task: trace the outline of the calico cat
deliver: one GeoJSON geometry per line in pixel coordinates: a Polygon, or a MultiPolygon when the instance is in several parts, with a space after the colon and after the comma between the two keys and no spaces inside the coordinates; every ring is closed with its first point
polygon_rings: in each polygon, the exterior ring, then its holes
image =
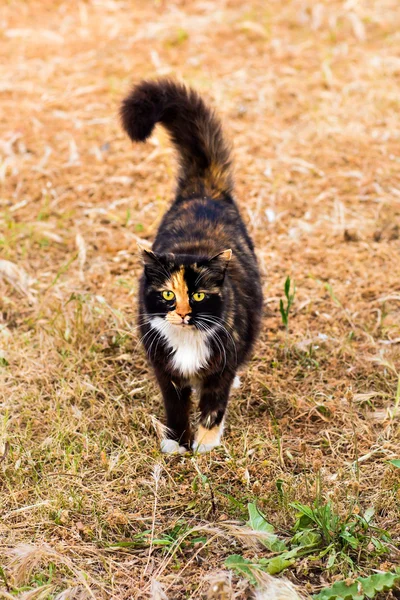
{"type": "Polygon", "coordinates": [[[180,166],[175,200],[163,218],[151,251],[142,250],[144,271],[140,284],[139,322],[143,343],[162,392],[166,413],[168,434],[161,444],[161,451],[168,453],[182,453],[191,448],[198,452],[206,452],[220,444],[229,393],[238,367],[247,359],[260,328],[262,308],[262,295],[259,271],[253,245],[234,200],[230,151],[224,139],[218,118],[197,93],[181,84],[170,80],[140,82],[124,100],[121,107],[122,126],[133,141],[145,141],[159,122],[165,127],[179,155],[180,166]],[[192,388],[198,389],[200,418],[196,434],[192,436],[190,426],[190,404],[192,388]]]}

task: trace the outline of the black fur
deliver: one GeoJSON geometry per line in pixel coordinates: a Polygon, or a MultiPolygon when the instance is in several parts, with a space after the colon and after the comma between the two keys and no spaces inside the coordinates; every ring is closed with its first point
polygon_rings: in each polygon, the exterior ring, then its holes
{"type": "Polygon", "coordinates": [[[212,197],[229,194],[232,190],[232,182],[230,172],[231,162],[229,149],[223,138],[220,122],[196,92],[187,88],[183,85],[169,80],[145,81],[134,87],[122,104],[120,113],[123,127],[133,141],[145,141],[151,134],[156,124],[161,123],[167,130],[179,154],[181,167],[178,182],[178,194],[185,196],[208,195],[212,197]]]}
{"type": "Polygon", "coordinates": [[[176,199],[162,220],[151,252],[144,252],[144,271],[140,287],[140,323],[143,340],[148,356],[153,365],[164,399],[170,436],[188,447],[191,441],[189,418],[191,384],[195,381],[201,387],[200,402],[201,423],[208,428],[220,423],[224,415],[232,382],[239,366],[248,358],[260,327],[262,308],[262,296],[259,272],[252,242],[232,196],[231,161],[227,146],[222,138],[221,124],[196,93],[179,84],[167,80],[138,84],[123,103],[121,113],[124,127],[131,138],[140,141],[147,139],[157,122],[161,122],[167,129],[180,154],[181,168],[176,199]],[[171,359],[171,349],[165,339],[154,330],[149,322],[156,314],[164,319],[174,313],[181,314],[177,300],[165,301],[162,296],[163,285],[169,289],[171,277],[182,272],[187,296],[186,312],[190,320],[188,326],[200,329],[207,324],[211,331],[209,342],[211,355],[206,366],[189,378],[176,370],[171,359]],[[199,290],[206,291],[205,299],[198,303],[193,300],[193,293],[199,290]],[[231,260],[226,252],[227,248],[232,250],[231,260]]]}

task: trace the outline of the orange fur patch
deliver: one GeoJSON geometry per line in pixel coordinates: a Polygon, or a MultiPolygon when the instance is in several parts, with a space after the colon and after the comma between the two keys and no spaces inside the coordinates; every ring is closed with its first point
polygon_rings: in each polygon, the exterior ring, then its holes
{"type": "Polygon", "coordinates": [[[174,273],[166,284],[166,288],[174,292],[176,299],[176,305],[175,310],[168,313],[167,318],[170,322],[181,321],[181,316],[185,316],[191,313],[191,308],[189,302],[189,292],[184,277],[184,267],[182,266],[179,271],[174,273]]]}
{"type": "Polygon", "coordinates": [[[196,434],[195,440],[192,446],[195,451],[199,453],[203,453],[208,452],[214,448],[220,445],[224,426],[223,421],[219,424],[210,429],[205,428],[204,426],[200,425],[196,434]]]}

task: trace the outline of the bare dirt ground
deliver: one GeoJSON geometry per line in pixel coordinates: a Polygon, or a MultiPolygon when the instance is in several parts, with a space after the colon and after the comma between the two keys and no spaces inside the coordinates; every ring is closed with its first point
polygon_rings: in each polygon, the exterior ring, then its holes
{"type": "Polygon", "coordinates": [[[342,534],[326,531],[319,550],[297,559],[284,573],[305,593],[315,593],[339,579],[392,570],[399,564],[400,470],[389,461],[399,458],[400,374],[400,12],[398,0],[296,1],[133,1],[41,2],[12,0],[0,6],[0,177],[1,181],[0,248],[0,265],[0,498],[0,598],[170,598],[248,598],[254,585],[225,568],[225,559],[232,553],[256,561],[272,554],[246,526],[248,502],[256,502],[283,541],[293,538],[298,502],[315,510],[329,502],[341,525],[373,508],[371,528],[350,544],[342,534]],[[235,150],[237,198],[256,244],[264,281],[265,313],[263,335],[231,401],[223,447],[207,456],[163,457],[159,451],[157,419],[162,420],[161,400],[135,333],[138,274],[137,240],[151,243],[159,221],[173,195],[175,163],[169,143],[159,130],[145,146],[133,146],[121,131],[117,116],[119,103],[133,81],[163,75],[177,77],[196,87],[218,109],[235,150]],[[278,309],[287,275],[297,286],[287,332],[278,309]]]}

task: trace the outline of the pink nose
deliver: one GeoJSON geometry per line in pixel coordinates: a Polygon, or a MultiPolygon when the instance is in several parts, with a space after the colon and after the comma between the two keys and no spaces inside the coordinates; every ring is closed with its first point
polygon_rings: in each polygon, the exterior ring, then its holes
{"type": "Polygon", "coordinates": [[[187,312],[177,310],[177,312],[176,310],[177,314],[183,318],[184,318],[190,314],[191,313],[185,313],[187,312]]]}
{"type": "Polygon", "coordinates": [[[187,323],[189,321],[191,314],[191,313],[182,314],[182,313],[177,312],[177,314],[181,317],[183,322],[187,323]]]}

